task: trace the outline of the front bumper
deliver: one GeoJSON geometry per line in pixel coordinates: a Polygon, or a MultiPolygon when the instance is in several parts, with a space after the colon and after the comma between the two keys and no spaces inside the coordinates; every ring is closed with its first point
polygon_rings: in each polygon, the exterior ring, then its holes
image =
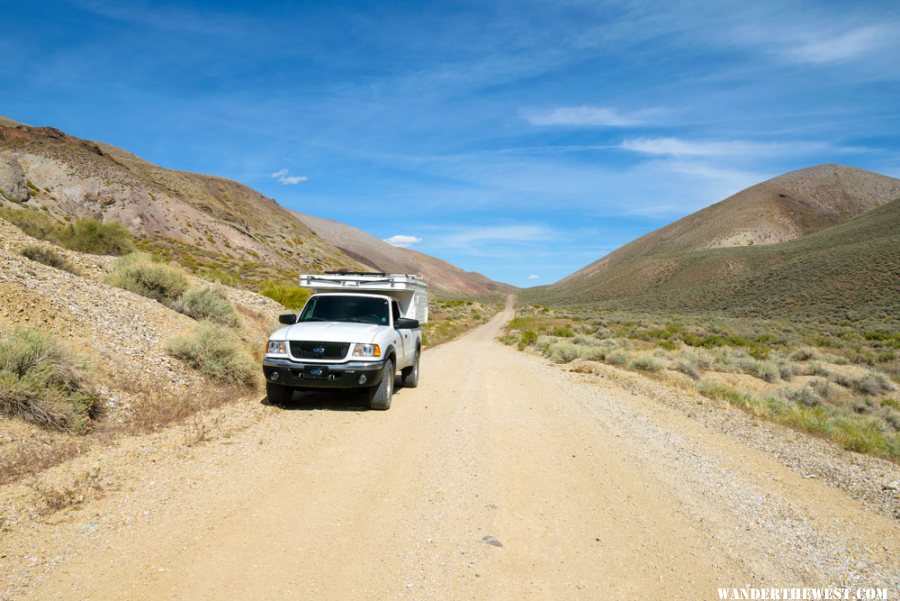
{"type": "Polygon", "coordinates": [[[383,361],[374,362],[322,363],[307,363],[266,357],[263,361],[263,370],[267,382],[299,389],[343,389],[366,388],[380,384],[384,368],[383,361]],[[360,383],[360,376],[364,376],[364,382],[360,383]]]}

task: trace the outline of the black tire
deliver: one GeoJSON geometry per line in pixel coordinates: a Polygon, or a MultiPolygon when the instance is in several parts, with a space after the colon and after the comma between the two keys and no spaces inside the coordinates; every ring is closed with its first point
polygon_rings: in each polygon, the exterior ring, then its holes
{"type": "Polygon", "coordinates": [[[267,382],[266,387],[266,391],[269,404],[279,406],[288,403],[292,400],[294,391],[292,388],[267,382]]]}
{"type": "Polygon", "coordinates": [[[380,383],[376,386],[372,387],[368,389],[368,400],[369,408],[373,410],[388,410],[391,405],[392,395],[394,390],[395,376],[394,362],[389,358],[385,363],[384,371],[380,383]]]}
{"type": "Polygon", "coordinates": [[[420,370],[420,352],[417,351],[414,358],[413,365],[403,370],[403,375],[402,386],[405,388],[415,388],[418,386],[420,370]]]}

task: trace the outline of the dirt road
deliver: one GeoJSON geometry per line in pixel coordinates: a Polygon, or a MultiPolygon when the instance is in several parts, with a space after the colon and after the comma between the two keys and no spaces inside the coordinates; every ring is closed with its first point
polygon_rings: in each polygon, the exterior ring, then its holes
{"type": "Polygon", "coordinates": [[[45,527],[42,553],[63,555],[22,593],[28,599],[152,600],[301,599],[716,599],[716,588],[752,586],[890,586],[895,595],[900,571],[900,540],[895,522],[864,510],[856,501],[820,482],[802,478],[768,457],[638,395],[583,383],[539,359],[495,342],[508,311],[459,340],[424,354],[421,387],[397,392],[390,412],[364,412],[329,397],[314,397],[285,410],[265,407],[266,417],[230,438],[206,443],[187,461],[172,460],[150,480],[86,505],[77,515],[45,527]]]}

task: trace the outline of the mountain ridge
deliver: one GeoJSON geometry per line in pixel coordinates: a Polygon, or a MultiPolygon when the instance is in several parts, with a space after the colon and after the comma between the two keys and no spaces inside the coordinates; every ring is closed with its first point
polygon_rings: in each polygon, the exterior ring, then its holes
{"type": "MultiPolygon", "coordinates": [[[[122,148],[78,138],[53,127],[31,127],[0,116],[0,206],[31,207],[63,222],[82,217],[121,221],[136,237],[139,248],[178,262],[197,274],[211,273],[228,274],[252,289],[269,280],[294,283],[299,271],[315,273],[345,268],[350,270],[387,269],[363,254],[348,254],[308,227],[294,212],[248,186],[226,178],[160,167],[122,148]]],[[[478,274],[470,274],[442,260],[409,251],[404,272],[430,272],[433,287],[447,295],[485,295],[513,289],[478,274]]],[[[347,226],[349,232],[362,236],[364,232],[347,226]]]]}

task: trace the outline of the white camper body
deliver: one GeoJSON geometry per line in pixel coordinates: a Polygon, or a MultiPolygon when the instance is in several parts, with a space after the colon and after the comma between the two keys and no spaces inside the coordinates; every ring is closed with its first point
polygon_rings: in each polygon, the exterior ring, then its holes
{"type": "Polygon", "coordinates": [[[428,322],[428,313],[427,283],[417,275],[373,273],[327,273],[329,274],[301,275],[298,282],[301,287],[312,289],[316,293],[345,292],[353,292],[384,295],[397,300],[400,306],[402,317],[418,320],[422,325],[428,322]]]}

